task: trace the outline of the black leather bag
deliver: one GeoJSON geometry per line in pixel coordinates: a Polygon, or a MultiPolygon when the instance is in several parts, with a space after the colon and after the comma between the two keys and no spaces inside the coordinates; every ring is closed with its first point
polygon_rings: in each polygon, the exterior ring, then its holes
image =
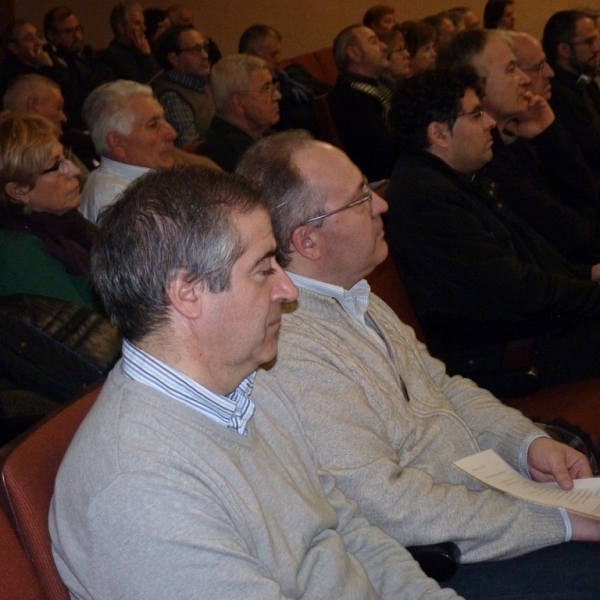
{"type": "Polygon", "coordinates": [[[14,295],[0,298],[0,363],[5,376],[15,387],[35,392],[60,403],[65,403],[75,398],[88,386],[104,376],[119,358],[121,350],[121,336],[113,325],[102,315],[90,309],[59,300],[40,296],[14,295]]]}

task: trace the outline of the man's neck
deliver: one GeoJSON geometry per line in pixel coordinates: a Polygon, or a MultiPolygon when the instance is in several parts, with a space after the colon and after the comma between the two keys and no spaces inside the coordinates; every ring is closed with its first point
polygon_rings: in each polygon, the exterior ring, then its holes
{"type": "Polygon", "coordinates": [[[361,77],[374,80],[378,80],[382,73],[374,74],[365,69],[359,65],[350,65],[345,71],[348,75],[361,77]]]}
{"type": "Polygon", "coordinates": [[[237,127],[255,139],[259,139],[266,129],[264,129],[259,132],[252,130],[251,126],[246,119],[232,115],[218,114],[219,117],[225,121],[237,127]]]}

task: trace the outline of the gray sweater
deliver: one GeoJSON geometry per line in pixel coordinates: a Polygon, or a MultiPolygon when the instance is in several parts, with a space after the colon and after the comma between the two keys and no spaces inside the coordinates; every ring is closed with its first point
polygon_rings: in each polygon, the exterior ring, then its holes
{"type": "Polygon", "coordinates": [[[75,599],[174,599],[195,598],[257,600],[289,598],[320,599],[428,598],[437,599],[456,598],[452,590],[440,590],[435,582],[425,577],[405,549],[358,514],[357,507],[338,491],[331,475],[317,471],[314,453],[293,410],[273,380],[267,388],[257,383],[252,395],[257,407],[246,437],[213,422],[187,406],[148,387],[123,377],[119,363],[111,374],[99,398],[73,440],[60,469],[50,513],[50,529],[57,568],[75,599]]]}
{"type": "Polygon", "coordinates": [[[368,313],[385,341],[386,350],[332,299],[301,289],[297,309],[284,314],[277,361],[270,373],[293,402],[322,465],[335,476],[338,485],[346,495],[356,500],[367,518],[405,545],[455,540],[461,548],[464,562],[506,558],[562,542],[566,537],[564,521],[559,510],[527,503],[486,488],[451,465],[452,461],[490,447],[516,469],[523,439],[538,429],[517,411],[510,409],[466,378],[446,376],[443,363],[431,357],[409,327],[402,324],[388,306],[371,293],[368,313]],[[410,400],[406,401],[401,389],[404,380],[410,400]]]}

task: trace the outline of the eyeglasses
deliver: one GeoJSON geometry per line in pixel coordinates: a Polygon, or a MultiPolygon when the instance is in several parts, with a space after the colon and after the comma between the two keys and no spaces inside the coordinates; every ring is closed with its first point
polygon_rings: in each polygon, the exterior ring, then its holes
{"type": "Polygon", "coordinates": [[[333,215],[372,200],[372,191],[368,185],[369,184],[365,176],[363,179],[363,187],[367,187],[367,191],[364,196],[342,207],[337,209],[310,219],[304,222],[303,225],[306,225],[333,215]]]}
{"type": "Polygon", "coordinates": [[[69,28],[61,29],[57,28],[56,27],[55,32],[70,36],[71,35],[73,35],[77,33],[83,33],[83,26],[81,25],[77,25],[79,26],[69,28]]]}
{"type": "Polygon", "coordinates": [[[250,93],[252,92],[262,94],[268,94],[272,96],[277,92],[280,91],[281,86],[279,82],[275,83],[271,82],[266,84],[259,90],[240,90],[240,93],[250,93]]]}
{"type": "Polygon", "coordinates": [[[187,52],[194,53],[192,54],[200,55],[204,52],[208,53],[209,48],[210,46],[208,42],[204,44],[198,44],[194,46],[187,48],[182,48],[178,50],[178,53],[187,52]]]}
{"type": "Polygon", "coordinates": [[[590,46],[590,47],[594,46],[597,42],[598,38],[597,34],[596,36],[591,37],[584,40],[569,42],[567,43],[571,46],[584,44],[590,46]]]}
{"type": "Polygon", "coordinates": [[[472,117],[472,118],[476,119],[480,119],[483,117],[484,113],[484,109],[480,107],[468,112],[457,113],[457,118],[464,116],[472,117]]]}
{"type": "Polygon", "coordinates": [[[536,72],[540,74],[541,74],[544,69],[548,63],[547,62],[546,60],[542,60],[538,65],[536,65],[528,67],[519,66],[520,70],[524,71],[525,72],[531,72],[535,73],[536,72]]]}
{"type": "Polygon", "coordinates": [[[43,175],[58,171],[58,173],[65,176],[73,173],[76,168],[74,164],[68,159],[62,157],[55,165],[40,172],[39,177],[43,175]]]}

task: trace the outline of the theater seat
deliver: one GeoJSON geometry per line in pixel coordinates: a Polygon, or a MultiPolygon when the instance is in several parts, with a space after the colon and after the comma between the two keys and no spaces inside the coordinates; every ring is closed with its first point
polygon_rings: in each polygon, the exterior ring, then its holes
{"type": "Polygon", "coordinates": [[[14,522],[26,552],[49,600],[70,600],[67,589],[60,578],[51,553],[51,544],[48,526],[48,514],[57,471],[65,453],[76,431],[96,399],[101,387],[97,387],[54,414],[3,451],[5,457],[2,467],[2,500],[14,522]]]}
{"type": "Polygon", "coordinates": [[[45,600],[46,598],[36,574],[24,551],[14,530],[5,512],[0,509],[0,598],[7,600],[45,600]]]}

